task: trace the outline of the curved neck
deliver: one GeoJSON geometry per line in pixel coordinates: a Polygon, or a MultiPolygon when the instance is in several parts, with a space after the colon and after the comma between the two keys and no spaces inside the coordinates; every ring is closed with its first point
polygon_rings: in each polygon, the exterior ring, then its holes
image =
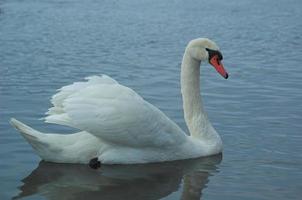
{"type": "Polygon", "coordinates": [[[216,133],[216,132],[209,121],[207,115],[204,110],[202,101],[200,93],[200,61],[194,60],[189,54],[186,49],[183,59],[181,67],[181,90],[183,102],[184,116],[185,120],[191,136],[201,139],[210,139],[212,135],[216,133]]]}

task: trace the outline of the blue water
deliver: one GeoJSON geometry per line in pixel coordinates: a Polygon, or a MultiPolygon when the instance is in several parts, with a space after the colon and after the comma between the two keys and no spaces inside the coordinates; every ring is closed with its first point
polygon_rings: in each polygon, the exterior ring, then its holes
{"type": "Polygon", "coordinates": [[[228,1],[218,0],[209,1],[201,0],[172,1],[148,0],[105,0],[101,1],[91,0],[54,0],[0,0],[0,199],[9,199],[13,197],[27,197],[29,199],[190,199],[300,199],[302,194],[302,90],[302,47],[302,0],[297,0],[232,0],[228,1]],[[211,121],[223,139],[224,145],[223,157],[218,156],[204,159],[138,166],[105,166],[95,172],[84,165],[61,165],[42,162],[23,138],[8,123],[9,118],[15,117],[42,131],[51,132],[71,132],[67,128],[46,124],[41,120],[50,105],[49,99],[61,86],[82,80],[86,76],[106,73],[123,84],[132,88],[147,100],[162,110],[185,130],[183,116],[179,80],[182,55],[187,42],[198,37],[209,37],[219,45],[224,56],[224,64],[230,76],[228,80],[222,79],[209,64],[202,66],[201,85],[205,106],[211,121]]]}

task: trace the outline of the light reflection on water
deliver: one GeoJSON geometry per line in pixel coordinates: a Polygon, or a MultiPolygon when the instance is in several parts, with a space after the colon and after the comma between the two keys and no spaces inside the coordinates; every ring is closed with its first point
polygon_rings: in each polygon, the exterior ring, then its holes
{"type": "Polygon", "coordinates": [[[67,164],[59,164],[44,162],[40,162],[38,167],[32,171],[33,172],[22,180],[23,184],[20,188],[21,192],[13,199],[18,199],[29,196],[33,197],[42,196],[48,199],[92,199],[96,198],[109,199],[143,199],[147,200],[164,198],[171,199],[175,197],[169,197],[170,194],[178,190],[182,191],[178,198],[186,200],[199,200],[202,196],[202,190],[206,187],[209,180],[209,176],[212,176],[219,172],[217,165],[222,161],[222,155],[217,155],[211,157],[171,162],[153,164],[139,165],[104,165],[98,170],[94,170],[85,165],[67,164]]]}

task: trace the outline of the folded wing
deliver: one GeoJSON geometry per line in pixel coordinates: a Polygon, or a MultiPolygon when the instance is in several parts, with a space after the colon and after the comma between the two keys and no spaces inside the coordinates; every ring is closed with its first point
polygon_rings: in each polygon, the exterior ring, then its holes
{"type": "Polygon", "coordinates": [[[87,78],[88,82],[78,82],[60,89],[58,93],[54,95],[51,101],[54,106],[47,112],[46,122],[66,125],[86,131],[98,137],[102,140],[113,144],[137,147],[158,147],[179,144],[185,141],[186,137],[185,133],[172,121],[163,113],[158,109],[146,101],[131,89],[120,84],[106,75],[87,78]]]}

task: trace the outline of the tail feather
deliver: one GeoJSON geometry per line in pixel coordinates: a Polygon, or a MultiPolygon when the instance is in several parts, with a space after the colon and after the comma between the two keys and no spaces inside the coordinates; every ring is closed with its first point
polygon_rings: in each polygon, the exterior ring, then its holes
{"type": "Polygon", "coordinates": [[[17,129],[33,148],[36,152],[43,160],[48,161],[62,163],[88,163],[91,157],[95,156],[101,144],[99,140],[94,136],[84,131],[72,134],[55,134],[43,133],[36,130],[13,118],[10,121],[11,125],[17,129]]]}
{"type": "Polygon", "coordinates": [[[39,141],[44,135],[40,132],[32,128],[17,120],[13,118],[10,121],[11,125],[21,132],[22,136],[27,140],[30,142],[31,141],[36,140],[34,141],[39,141]]]}
{"type": "Polygon", "coordinates": [[[11,125],[21,132],[21,134],[36,151],[41,158],[43,158],[43,153],[42,153],[48,146],[48,145],[44,138],[46,137],[46,134],[40,132],[32,128],[17,120],[13,118],[10,121],[11,125]]]}

